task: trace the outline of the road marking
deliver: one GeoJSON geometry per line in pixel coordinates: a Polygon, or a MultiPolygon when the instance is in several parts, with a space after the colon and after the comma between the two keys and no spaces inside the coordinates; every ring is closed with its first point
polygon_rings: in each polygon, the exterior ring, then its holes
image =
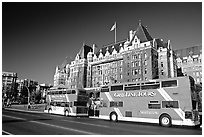
{"type": "MultiPolygon", "coordinates": [[[[40,117],[41,119],[41,116],[35,115],[33,115],[29,113],[28,114],[26,113],[19,113],[17,114],[23,115],[36,117],[40,117]]],[[[10,112],[16,114],[16,112],[12,112],[12,111],[10,112]]]]}
{"type": "MultiPolygon", "coordinates": [[[[72,131],[77,132],[84,134],[96,135],[96,133],[86,131],[74,129],[73,128],[69,128],[61,126],[49,124],[36,121],[29,121],[27,122],[35,123],[39,124],[53,127],[58,128],[59,128],[72,131]]],[[[25,120],[27,119],[12,116],[4,115],[1,116],[12,118],[15,119],[23,120],[25,120]]]]}
{"type": "Polygon", "coordinates": [[[2,132],[8,135],[14,135],[6,131],[2,130],[2,132]]]}
{"type": "Polygon", "coordinates": [[[84,134],[96,135],[96,133],[86,131],[80,130],[75,129],[61,126],[49,124],[36,121],[28,121],[30,122],[39,124],[53,127],[58,128],[59,128],[72,131],[77,132],[84,134]]]}
{"type": "Polygon", "coordinates": [[[11,118],[16,119],[22,120],[26,120],[27,119],[17,117],[5,115],[2,115],[2,116],[11,118]]]}
{"type": "Polygon", "coordinates": [[[63,121],[67,121],[73,123],[84,124],[85,125],[96,126],[100,127],[111,128],[109,126],[101,125],[88,123],[80,122],[68,120],[60,120],[63,121]]]}

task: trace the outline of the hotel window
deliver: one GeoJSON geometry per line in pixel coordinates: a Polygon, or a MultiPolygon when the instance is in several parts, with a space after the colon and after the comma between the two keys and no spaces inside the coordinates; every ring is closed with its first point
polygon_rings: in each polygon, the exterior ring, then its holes
{"type": "Polygon", "coordinates": [[[139,74],[141,74],[141,70],[139,68],[138,73],[139,74]]]}
{"type": "Polygon", "coordinates": [[[147,73],[147,69],[146,67],[144,71],[145,73],[146,75],[147,73]]]}
{"type": "Polygon", "coordinates": [[[198,73],[197,71],[196,76],[199,76],[199,72],[198,73]]]}
{"type": "Polygon", "coordinates": [[[127,67],[130,67],[129,64],[130,63],[127,63],[127,67]]]}
{"type": "Polygon", "coordinates": [[[135,67],[135,65],[133,61],[132,63],[132,67],[135,67]]]}
{"type": "Polygon", "coordinates": [[[120,75],[120,79],[122,79],[123,78],[121,73],[120,75]]]}
{"type": "Polygon", "coordinates": [[[164,75],[164,73],[162,69],[161,71],[161,75],[164,75]]]}
{"type": "Polygon", "coordinates": [[[135,71],[133,69],[132,71],[132,75],[135,75],[135,71]]]}
{"type": "Polygon", "coordinates": [[[145,65],[147,65],[147,61],[145,59],[144,64],[145,65]]]}
{"type": "Polygon", "coordinates": [[[163,67],[163,62],[161,62],[161,67],[163,67]]]}
{"type": "Polygon", "coordinates": [[[123,61],[120,61],[120,65],[123,65],[123,61]]]}
{"type": "Polygon", "coordinates": [[[130,59],[128,54],[127,59],[128,61],[130,59]]]}
{"type": "Polygon", "coordinates": [[[146,52],[145,54],[144,52],[144,58],[148,57],[147,56],[146,52]]]}
{"type": "Polygon", "coordinates": [[[137,75],[138,71],[139,70],[135,69],[135,75],[137,75]]]}
{"type": "Polygon", "coordinates": [[[120,72],[122,72],[122,66],[120,69],[120,72]]]}

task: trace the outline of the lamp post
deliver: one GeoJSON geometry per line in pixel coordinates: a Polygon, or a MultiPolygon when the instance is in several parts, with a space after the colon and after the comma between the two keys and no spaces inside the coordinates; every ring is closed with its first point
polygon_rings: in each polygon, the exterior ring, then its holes
{"type": "Polygon", "coordinates": [[[29,110],[30,100],[30,92],[28,87],[26,85],[25,87],[27,88],[28,94],[28,108],[29,110]]]}

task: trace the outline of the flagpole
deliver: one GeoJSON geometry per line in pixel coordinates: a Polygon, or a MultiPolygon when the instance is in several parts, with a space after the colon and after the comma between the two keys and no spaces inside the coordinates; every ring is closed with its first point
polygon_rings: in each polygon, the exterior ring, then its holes
{"type": "Polygon", "coordinates": [[[116,30],[117,26],[116,25],[116,21],[115,24],[115,45],[116,43],[116,30]]]}

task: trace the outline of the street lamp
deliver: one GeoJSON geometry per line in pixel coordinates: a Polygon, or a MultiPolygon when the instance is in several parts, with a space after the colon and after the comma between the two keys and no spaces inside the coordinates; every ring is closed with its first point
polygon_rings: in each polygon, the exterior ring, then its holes
{"type": "Polygon", "coordinates": [[[26,85],[25,87],[27,88],[28,94],[28,110],[29,108],[30,102],[29,104],[30,100],[30,92],[28,87],[26,85]]]}

